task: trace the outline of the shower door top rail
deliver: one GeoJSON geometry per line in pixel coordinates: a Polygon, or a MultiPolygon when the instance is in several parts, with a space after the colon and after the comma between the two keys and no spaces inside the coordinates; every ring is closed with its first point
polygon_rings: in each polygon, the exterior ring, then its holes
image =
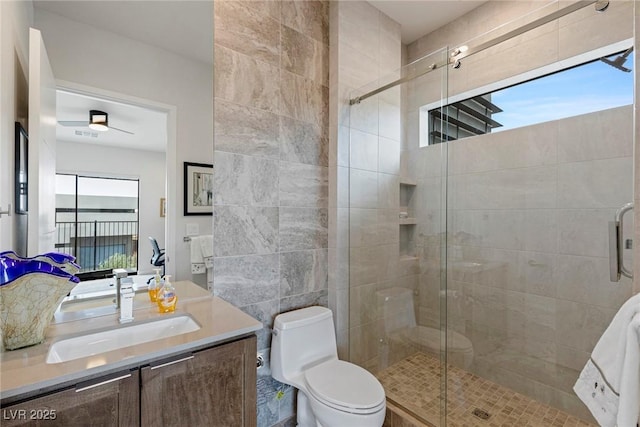
{"type": "Polygon", "coordinates": [[[452,65],[457,69],[460,64],[460,60],[464,58],[480,52],[553,21],[595,3],[595,9],[600,12],[605,11],[609,4],[609,0],[585,0],[576,2],[513,30],[507,32],[490,40],[474,46],[462,46],[452,50],[447,59],[431,64],[427,69],[414,72],[366,93],[349,100],[350,105],[358,104],[362,101],[386,90],[431,72],[445,66],[452,65]]]}

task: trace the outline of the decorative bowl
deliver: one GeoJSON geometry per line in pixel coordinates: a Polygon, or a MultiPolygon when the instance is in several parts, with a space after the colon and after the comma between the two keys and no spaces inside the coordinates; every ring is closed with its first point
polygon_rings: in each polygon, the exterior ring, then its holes
{"type": "Polygon", "coordinates": [[[64,298],[80,281],[77,277],[57,266],[72,263],[66,266],[74,269],[72,261],[59,263],[63,258],[53,257],[48,254],[31,258],[21,258],[12,253],[3,252],[0,256],[0,332],[2,336],[2,342],[4,350],[12,350],[41,343],[45,337],[45,330],[50,323],[54,312],[64,298]]]}

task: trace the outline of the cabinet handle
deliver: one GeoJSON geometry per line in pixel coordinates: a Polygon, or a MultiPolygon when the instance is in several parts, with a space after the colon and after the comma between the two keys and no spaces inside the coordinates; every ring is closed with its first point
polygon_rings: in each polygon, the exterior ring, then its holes
{"type": "Polygon", "coordinates": [[[191,355],[186,357],[175,360],[169,361],[165,363],[159,365],[151,366],[150,370],[153,370],[167,366],[181,362],[189,360],[195,358],[193,357],[195,356],[191,355]]]}
{"type": "Polygon", "coordinates": [[[128,378],[132,376],[131,374],[128,374],[124,375],[106,380],[100,382],[76,389],[75,392],[80,392],[100,386],[117,381],[128,378]]]}

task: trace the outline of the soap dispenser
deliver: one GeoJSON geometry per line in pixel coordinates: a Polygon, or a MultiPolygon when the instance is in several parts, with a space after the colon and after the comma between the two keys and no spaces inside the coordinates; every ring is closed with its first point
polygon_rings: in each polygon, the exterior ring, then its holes
{"type": "Polygon", "coordinates": [[[164,281],[163,285],[158,292],[157,297],[157,302],[160,313],[165,313],[174,312],[177,302],[177,296],[174,288],[170,281],[170,275],[166,275],[164,281]]]}
{"type": "Polygon", "coordinates": [[[148,292],[151,302],[157,302],[158,293],[162,286],[162,281],[159,268],[156,268],[154,277],[151,281],[148,286],[148,292]]]}

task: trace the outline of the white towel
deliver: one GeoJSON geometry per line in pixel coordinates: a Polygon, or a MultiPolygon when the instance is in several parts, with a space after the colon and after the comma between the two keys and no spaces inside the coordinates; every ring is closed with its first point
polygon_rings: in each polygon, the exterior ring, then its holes
{"type": "Polygon", "coordinates": [[[640,413],[640,293],[630,298],[620,309],[596,345],[588,361],[574,386],[574,390],[578,397],[584,402],[600,425],[604,427],[636,427],[640,413]]]}
{"type": "Polygon", "coordinates": [[[191,271],[192,274],[202,274],[206,273],[205,263],[202,252],[201,236],[191,236],[190,249],[191,271]]]}
{"type": "Polygon", "coordinates": [[[201,247],[201,251],[205,266],[208,269],[213,267],[213,235],[201,235],[199,240],[201,247]]]}

